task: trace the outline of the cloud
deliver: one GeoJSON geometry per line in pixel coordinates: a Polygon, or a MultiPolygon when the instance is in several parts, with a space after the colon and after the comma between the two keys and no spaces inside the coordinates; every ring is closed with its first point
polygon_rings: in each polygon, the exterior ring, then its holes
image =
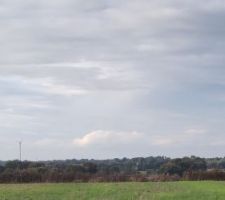
{"type": "Polygon", "coordinates": [[[116,144],[120,145],[127,144],[132,145],[135,143],[134,142],[139,145],[140,144],[147,145],[162,146],[160,147],[166,146],[170,146],[176,144],[178,145],[192,141],[194,139],[198,140],[197,139],[207,132],[205,131],[207,130],[199,129],[188,129],[182,133],[178,134],[179,133],[173,134],[168,133],[164,135],[150,134],[142,133],[134,131],[128,132],[115,131],[103,130],[96,130],[86,134],[84,136],[77,138],[75,138],[73,142],[74,144],[79,146],[80,147],[86,147],[94,145],[99,145],[108,146],[116,144]]]}
{"type": "Polygon", "coordinates": [[[151,144],[153,145],[160,146],[171,146],[178,145],[187,144],[191,142],[201,140],[206,136],[207,130],[203,129],[198,129],[190,128],[192,129],[188,129],[180,133],[168,133],[165,135],[161,135],[157,136],[153,135],[151,140],[151,144]]]}
{"type": "Polygon", "coordinates": [[[47,79],[49,80],[44,80],[43,82],[39,83],[39,84],[47,94],[63,95],[68,96],[81,95],[85,95],[87,92],[87,90],[80,88],[71,87],[71,88],[65,85],[61,84],[54,83],[54,81],[47,79]]]}
{"type": "Polygon", "coordinates": [[[192,128],[194,129],[187,129],[185,132],[186,134],[192,136],[203,135],[207,133],[207,130],[203,129],[198,129],[192,128]]]}
{"type": "Polygon", "coordinates": [[[151,143],[153,145],[160,146],[164,147],[162,146],[167,146],[174,145],[177,141],[173,139],[164,137],[157,137],[153,139],[151,143]]]}
{"type": "Polygon", "coordinates": [[[141,138],[142,136],[142,134],[137,132],[121,132],[111,131],[101,130],[98,130],[88,133],[82,137],[80,138],[75,138],[74,140],[74,144],[79,146],[83,147],[91,145],[99,145],[97,144],[104,145],[110,145],[116,143],[121,144],[132,143],[141,138]]]}
{"type": "Polygon", "coordinates": [[[36,140],[34,143],[35,146],[40,147],[44,147],[46,148],[54,146],[61,147],[66,146],[64,145],[68,144],[68,140],[55,138],[56,139],[50,138],[41,138],[43,139],[36,140]]]}
{"type": "MultiPolygon", "coordinates": [[[[224,0],[213,1],[209,0],[172,0],[164,1],[142,0],[126,0],[122,1],[94,0],[87,2],[80,0],[42,0],[36,1],[16,0],[12,1],[0,0],[0,26],[5,28],[0,31],[0,124],[1,128],[0,138],[8,138],[9,146],[13,146],[15,138],[20,138],[24,132],[30,133],[29,142],[32,138],[34,133],[38,133],[34,139],[53,138],[75,138],[76,147],[90,147],[91,151],[78,151],[77,155],[97,156],[100,151],[96,146],[102,146],[108,150],[108,156],[117,155],[129,156],[133,151],[147,155],[153,153],[176,155],[180,152],[185,155],[191,151],[195,154],[200,149],[208,154],[207,148],[199,147],[198,143],[209,145],[213,137],[223,140],[225,127],[224,122],[225,104],[224,97],[225,83],[224,79],[225,47],[225,5],[224,0]],[[138,135],[136,139],[132,131],[112,131],[114,130],[135,130],[138,135]],[[124,143],[127,147],[127,151],[123,150],[124,143]],[[79,133],[86,133],[83,137],[79,133]],[[87,130],[97,130],[91,132],[87,130]]],[[[2,152],[0,158],[14,158],[16,150],[12,150],[6,154],[6,142],[1,142],[2,152]]],[[[43,153],[42,157],[55,157],[54,140],[49,146],[49,154],[43,153]]],[[[74,150],[66,150],[65,154],[75,156],[74,150]]],[[[39,154],[30,147],[29,151],[32,159],[32,153],[39,154]]]]}
{"type": "Polygon", "coordinates": [[[0,83],[1,81],[4,85],[0,87],[3,87],[3,92],[7,93],[7,95],[16,95],[15,92],[17,92],[17,96],[23,94],[24,96],[28,95],[32,96],[51,95],[59,95],[68,96],[81,95],[85,95],[88,91],[84,89],[77,86],[71,86],[67,84],[61,83],[59,83],[52,78],[47,77],[31,78],[16,75],[12,76],[4,77],[0,77],[0,83]],[[14,90],[14,93],[10,92],[14,90]]]}

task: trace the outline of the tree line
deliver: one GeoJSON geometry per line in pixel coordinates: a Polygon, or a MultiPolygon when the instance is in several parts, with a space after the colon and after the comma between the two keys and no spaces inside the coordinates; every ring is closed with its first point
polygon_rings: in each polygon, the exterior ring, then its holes
{"type": "Polygon", "coordinates": [[[68,182],[109,181],[156,181],[179,180],[225,180],[225,158],[211,158],[207,159],[193,156],[189,157],[171,159],[171,158],[160,156],[155,157],[147,157],[145,158],[141,157],[129,159],[127,158],[120,159],[96,160],[89,160],[85,159],[79,160],[74,159],[70,160],[40,161],[22,161],[16,160],[3,162],[2,160],[0,163],[0,183],[16,183],[25,182],[29,183],[46,182],[68,182]]]}

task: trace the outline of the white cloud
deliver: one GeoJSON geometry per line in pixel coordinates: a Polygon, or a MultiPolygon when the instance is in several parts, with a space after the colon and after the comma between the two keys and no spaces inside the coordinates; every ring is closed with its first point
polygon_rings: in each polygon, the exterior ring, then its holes
{"type": "Polygon", "coordinates": [[[206,132],[205,130],[201,129],[189,129],[179,134],[173,134],[167,133],[166,135],[146,134],[134,131],[128,132],[117,131],[101,130],[96,130],[86,134],[84,136],[77,138],[74,139],[73,143],[79,147],[87,147],[93,145],[97,145],[108,146],[116,144],[118,145],[127,144],[133,145],[134,141],[136,145],[141,145],[147,146],[149,145],[165,147],[170,146],[175,144],[179,145],[187,143],[193,140],[194,139],[196,139],[206,132]]]}
{"type": "Polygon", "coordinates": [[[130,132],[121,132],[102,130],[98,130],[88,133],[82,137],[80,138],[75,138],[74,140],[74,144],[79,146],[83,147],[95,144],[98,144],[109,145],[113,143],[119,143],[117,144],[124,143],[130,143],[134,142],[142,137],[142,134],[137,132],[132,131],[130,132]]]}
{"type": "MultiPolygon", "coordinates": [[[[48,95],[50,94],[53,95],[73,96],[80,95],[85,95],[88,91],[85,89],[78,86],[65,84],[66,83],[59,83],[60,81],[51,77],[43,77],[31,78],[24,76],[18,75],[17,75],[12,76],[0,77],[0,81],[2,81],[4,85],[8,87],[12,90],[12,89],[16,91],[19,90],[19,94],[25,93],[26,94],[31,96],[36,94],[37,95],[41,93],[48,95]]],[[[6,90],[6,87],[4,87],[5,91],[10,95],[16,95],[6,90]]],[[[37,105],[32,105],[35,106],[39,106],[37,105]]],[[[27,105],[29,106],[29,102],[27,105]]]]}
{"type": "Polygon", "coordinates": [[[179,145],[186,144],[193,141],[194,140],[196,141],[203,137],[207,132],[208,131],[204,129],[190,128],[192,129],[188,129],[183,132],[179,133],[172,133],[174,134],[167,133],[166,135],[162,136],[152,136],[151,143],[152,145],[161,146],[163,147],[164,146],[179,145]]]}
{"type": "Polygon", "coordinates": [[[174,139],[167,137],[169,138],[163,137],[158,137],[154,138],[151,142],[152,145],[161,146],[168,146],[174,144],[176,141],[174,139]]]}
{"type": "Polygon", "coordinates": [[[196,136],[204,134],[208,131],[204,129],[191,128],[193,129],[188,129],[184,132],[188,135],[191,136],[196,136]]]}
{"type": "Polygon", "coordinates": [[[61,84],[56,83],[51,80],[47,79],[49,80],[46,80],[41,83],[40,84],[41,87],[43,87],[44,91],[48,94],[62,95],[69,96],[83,95],[87,94],[87,90],[77,87],[72,87],[61,84]]]}

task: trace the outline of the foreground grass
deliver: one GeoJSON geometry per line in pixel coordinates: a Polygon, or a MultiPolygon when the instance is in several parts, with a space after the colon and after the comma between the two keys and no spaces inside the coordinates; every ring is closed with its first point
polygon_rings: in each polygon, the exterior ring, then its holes
{"type": "Polygon", "coordinates": [[[0,200],[77,200],[145,200],[212,200],[225,200],[225,182],[179,182],[157,183],[152,183],[146,182],[148,183],[91,183],[69,184],[34,184],[12,185],[0,185],[0,200]]]}

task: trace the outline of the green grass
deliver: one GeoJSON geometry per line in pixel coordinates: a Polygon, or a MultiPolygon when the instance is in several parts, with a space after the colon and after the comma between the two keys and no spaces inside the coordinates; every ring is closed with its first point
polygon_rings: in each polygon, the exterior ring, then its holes
{"type": "Polygon", "coordinates": [[[225,200],[225,182],[218,182],[208,181],[206,182],[178,182],[156,183],[146,182],[148,183],[90,183],[68,184],[33,184],[11,185],[0,185],[0,200],[184,200],[225,200]]]}

